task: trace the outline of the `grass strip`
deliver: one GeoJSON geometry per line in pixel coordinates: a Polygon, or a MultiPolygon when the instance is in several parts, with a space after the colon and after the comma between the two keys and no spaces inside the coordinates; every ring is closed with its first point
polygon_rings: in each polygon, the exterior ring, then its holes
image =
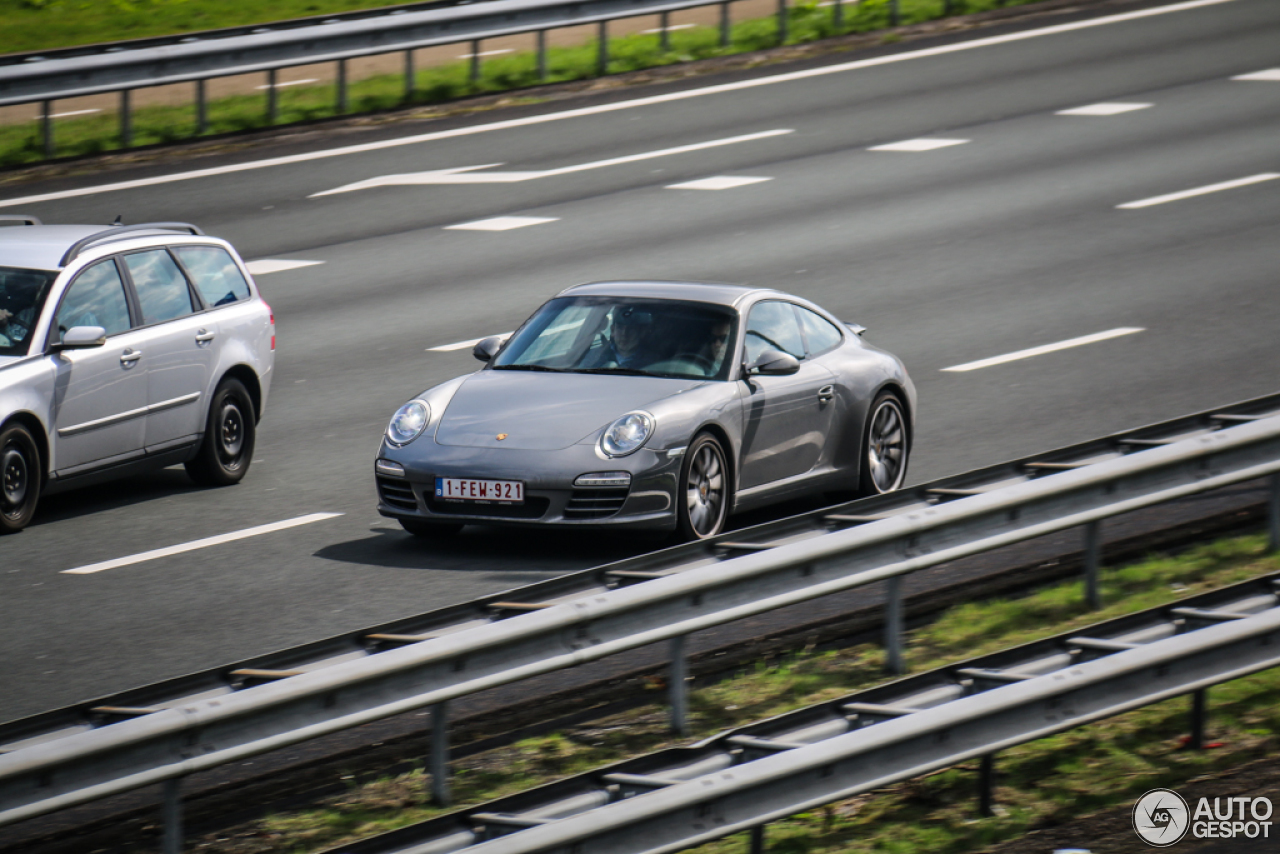
{"type": "MultiPolygon", "coordinates": [[[[1203,751],[1186,750],[1188,699],[1175,699],[1002,752],[998,759],[997,816],[977,818],[976,765],[949,769],[773,823],[767,831],[770,854],[836,854],[840,852],[967,852],[1073,819],[1088,812],[1134,801],[1147,790],[1234,768],[1274,752],[1280,719],[1280,669],[1212,688],[1210,692],[1209,739],[1221,746],[1203,751]]],[[[1047,588],[1025,597],[968,604],[952,608],[934,622],[910,633],[905,656],[911,672],[920,672],[1159,605],[1280,570],[1280,556],[1266,554],[1266,537],[1258,534],[1209,543],[1174,556],[1154,556],[1138,563],[1103,571],[1102,588],[1106,609],[1087,611],[1078,581],[1047,588]]],[[[457,807],[472,806],[678,743],[669,735],[661,685],[656,685],[652,705],[453,762],[452,790],[457,807]]],[[[311,854],[445,813],[430,804],[429,777],[420,767],[408,773],[363,781],[350,777],[348,791],[314,807],[274,815],[197,841],[192,849],[207,854],[311,854]]],[[[883,650],[868,644],[837,650],[806,649],[776,661],[762,662],[733,677],[690,693],[690,742],[757,720],[832,699],[882,682],[883,650]]],[[[737,836],[701,847],[710,854],[746,852],[747,841],[737,836]]]]}
{"type": "MultiPolygon", "coordinates": [[[[208,105],[205,132],[197,134],[196,106],[142,106],[132,110],[132,147],[167,144],[196,138],[414,106],[437,105],[472,96],[521,90],[547,83],[561,83],[597,77],[597,44],[593,41],[578,46],[547,48],[547,80],[539,79],[536,53],[530,50],[484,60],[478,80],[471,80],[469,60],[417,70],[413,97],[406,100],[404,76],[392,73],[350,82],[347,114],[340,114],[335,83],[277,88],[277,116],[274,123],[267,118],[267,93],[212,99],[208,105]]],[[[763,50],[778,46],[777,17],[744,20],[733,25],[728,46],[721,46],[719,28],[702,26],[668,32],[668,48],[664,51],[660,34],[632,34],[609,39],[608,73],[615,74],[763,50]]],[[[845,0],[838,23],[836,9],[813,0],[799,0],[789,7],[786,44],[805,44],[841,35],[883,30],[891,26],[891,0],[845,0]]],[[[203,17],[190,17],[208,27],[209,3],[168,3],[163,0],[116,0],[109,4],[76,4],[75,14],[52,15],[72,3],[68,0],[0,0],[0,21],[11,11],[8,7],[38,6],[49,28],[74,44],[80,25],[77,16],[91,7],[132,8],[122,21],[147,9],[169,22],[163,33],[187,30],[178,8],[189,5],[203,17]]],[[[95,155],[123,149],[118,113],[104,112],[95,115],[54,120],[54,156],[59,158],[95,155]]],[[[905,25],[1036,2],[1029,0],[900,0],[900,23],[905,25]]],[[[42,125],[38,122],[0,126],[0,168],[11,168],[45,161],[42,125]]],[[[288,3],[288,10],[300,5],[330,12],[363,7],[371,4],[330,0],[326,3],[288,3]]],[[[22,44],[24,22],[5,21],[3,44],[22,44]]],[[[93,18],[104,26],[97,39],[122,37],[122,30],[97,17],[108,13],[100,8],[93,18]]],[[[224,26],[243,21],[229,10],[225,19],[219,11],[217,19],[224,26]]],[[[242,12],[256,3],[218,0],[242,12]]],[[[885,41],[895,41],[895,34],[886,32],[885,41]]]]}

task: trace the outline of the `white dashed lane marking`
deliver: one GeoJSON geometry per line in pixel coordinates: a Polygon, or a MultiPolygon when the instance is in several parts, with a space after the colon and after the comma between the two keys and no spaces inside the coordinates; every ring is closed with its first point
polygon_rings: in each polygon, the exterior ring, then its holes
{"type": "Polygon", "coordinates": [[[530,226],[558,221],[558,218],[509,216],[503,216],[446,226],[446,230],[506,231],[530,226]]]}
{"type": "Polygon", "coordinates": [[[1253,81],[1280,82],[1280,68],[1275,68],[1237,76],[1231,78],[1232,80],[1241,81],[1253,81]]]}
{"type": "MultiPolygon", "coordinates": [[[[481,341],[488,337],[495,337],[495,336],[483,336],[485,337],[450,344],[427,348],[427,352],[444,352],[455,351],[473,347],[481,341]]],[[[504,338],[510,336],[511,332],[499,333],[496,337],[504,338]]]]}
{"type": "Polygon", "coordinates": [[[337,517],[344,514],[338,513],[317,513],[189,542],[129,556],[61,571],[65,574],[91,574],[223,544],[337,517]]]}
{"type": "Polygon", "coordinates": [[[768,181],[773,179],[766,177],[731,176],[715,176],[708,178],[667,186],[667,189],[680,189],[703,190],[711,191],[729,189],[768,181]]]}
{"type": "Polygon", "coordinates": [[[1144,331],[1144,328],[1119,328],[1046,345],[942,369],[946,372],[966,372],[1014,361],[1030,358],[1044,354],[1076,347],[1144,331]]]}
{"type": "Polygon", "coordinates": [[[970,140],[960,139],[932,138],[919,138],[871,147],[867,150],[874,151],[923,152],[967,143],[970,140]]]}
{"type": "Polygon", "coordinates": [[[1252,185],[1280,178],[1280,173],[1262,173],[1248,177],[1214,184],[1135,201],[1117,205],[1117,209],[1139,209],[1223,191],[1252,185]]]}
{"type": "Polygon", "coordinates": [[[1058,111],[1055,115],[1074,116],[1110,116],[1150,108],[1153,104],[1145,103],[1104,102],[1066,110],[1058,111]]]}
{"type": "Polygon", "coordinates": [[[325,263],[320,261],[275,259],[260,259],[245,263],[249,272],[255,276],[264,275],[317,265],[325,263]]]}

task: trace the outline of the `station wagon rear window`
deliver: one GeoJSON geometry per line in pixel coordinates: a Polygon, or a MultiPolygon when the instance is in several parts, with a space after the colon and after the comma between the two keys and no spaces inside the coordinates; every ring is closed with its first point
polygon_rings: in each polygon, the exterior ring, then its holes
{"type": "Polygon", "coordinates": [[[0,267],[0,356],[22,356],[27,354],[30,345],[31,335],[56,274],[46,271],[6,267],[0,267]]]}
{"type": "Polygon", "coordinates": [[[251,288],[228,252],[218,246],[172,246],[171,247],[189,273],[206,304],[211,307],[225,305],[249,298],[251,288]]]}

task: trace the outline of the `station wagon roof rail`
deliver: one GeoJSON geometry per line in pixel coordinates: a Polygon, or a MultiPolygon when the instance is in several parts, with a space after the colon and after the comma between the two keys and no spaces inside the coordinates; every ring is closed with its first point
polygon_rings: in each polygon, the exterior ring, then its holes
{"type": "Polygon", "coordinates": [[[114,225],[100,232],[96,232],[78,240],[73,244],[68,249],[59,262],[59,267],[64,267],[77,257],[83,250],[92,244],[120,239],[121,234],[133,232],[161,230],[184,230],[194,235],[203,235],[204,233],[200,228],[192,224],[177,222],[155,222],[130,225],[114,225]]]}
{"type": "Polygon", "coordinates": [[[0,224],[8,223],[19,224],[29,226],[37,226],[43,224],[41,220],[33,216],[27,215],[0,215],[0,224]]]}

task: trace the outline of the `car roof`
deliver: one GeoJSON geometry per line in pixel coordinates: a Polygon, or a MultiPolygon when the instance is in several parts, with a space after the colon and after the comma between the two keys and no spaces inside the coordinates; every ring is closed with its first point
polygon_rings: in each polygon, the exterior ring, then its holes
{"type": "Polygon", "coordinates": [[[776,291],[733,284],[681,281],[636,280],[597,282],[577,285],[561,291],[560,296],[578,296],[589,295],[689,300],[736,307],[747,297],[757,294],[772,294],[780,296],[788,296],[776,291]]]}
{"type": "MultiPolygon", "coordinates": [[[[108,225],[69,224],[41,225],[17,225],[0,227],[0,266],[57,271],[62,268],[61,261],[66,252],[78,241],[91,235],[102,234],[110,237],[114,227],[108,225]]],[[[193,236],[170,228],[147,228],[145,223],[122,232],[121,236],[102,243],[112,243],[128,239],[144,239],[158,237],[193,236]]],[[[100,244],[96,241],[83,250],[88,251],[100,244]]]]}

